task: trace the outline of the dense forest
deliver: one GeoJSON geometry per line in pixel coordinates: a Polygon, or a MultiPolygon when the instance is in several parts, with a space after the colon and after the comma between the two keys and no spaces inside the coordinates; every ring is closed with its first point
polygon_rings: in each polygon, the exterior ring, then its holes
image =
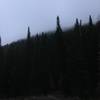
{"type": "Polygon", "coordinates": [[[59,91],[62,93],[66,96],[73,96],[88,97],[92,97],[99,96],[100,89],[99,84],[100,75],[99,66],[99,41],[100,25],[100,21],[94,24],[90,15],[88,24],[82,25],[82,21],[77,19],[73,28],[63,31],[61,27],[60,22],[59,16],[57,16],[57,24],[56,31],[47,33],[42,32],[41,34],[37,34],[33,36],[31,36],[30,27],[28,27],[28,30],[26,39],[20,40],[4,46],[1,45],[1,38],[0,41],[0,96],[11,96],[19,96],[34,95],[38,95],[42,94],[46,95],[50,93],[56,93],[54,92],[59,91]]]}

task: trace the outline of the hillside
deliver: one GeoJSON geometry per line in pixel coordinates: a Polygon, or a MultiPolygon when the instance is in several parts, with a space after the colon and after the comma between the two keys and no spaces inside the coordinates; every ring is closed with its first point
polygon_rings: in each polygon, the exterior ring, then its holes
{"type": "Polygon", "coordinates": [[[21,96],[41,95],[42,94],[46,95],[57,91],[61,91],[65,96],[70,96],[91,97],[96,97],[100,95],[99,92],[99,69],[99,54],[98,56],[99,48],[99,42],[100,24],[99,20],[96,24],[93,24],[91,16],[89,18],[89,23],[86,25],[81,25],[76,18],[75,27],[69,30],[65,31],[62,30],[60,24],[59,17],[57,17],[57,27],[56,32],[49,33],[44,33],[38,34],[35,36],[30,36],[31,34],[29,26],[28,29],[27,38],[4,46],[0,46],[0,81],[1,79],[0,86],[0,93],[1,97],[4,96],[10,97],[21,96]]]}

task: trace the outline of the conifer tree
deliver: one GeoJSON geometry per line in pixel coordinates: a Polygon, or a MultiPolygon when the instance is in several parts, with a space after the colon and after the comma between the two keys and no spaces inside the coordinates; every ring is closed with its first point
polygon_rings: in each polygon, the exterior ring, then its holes
{"type": "Polygon", "coordinates": [[[93,23],[91,15],[89,17],[89,26],[93,26],[93,23]]]}
{"type": "Polygon", "coordinates": [[[61,29],[59,16],[57,16],[57,27],[56,32],[58,33],[62,33],[62,29],[61,29]]]}
{"type": "Polygon", "coordinates": [[[80,43],[80,26],[81,22],[80,24],[78,18],[76,18],[76,20],[74,30],[77,37],[80,43]]]}
{"type": "Polygon", "coordinates": [[[26,59],[25,72],[25,78],[24,76],[25,80],[25,87],[27,92],[30,93],[30,87],[31,89],[30,84],[32,82],[30,82],[31,68],[31,63],[32,57],[31,59],[32,55],[32,49],[31,36],[30,27],[28,27],[27,35],[26,46],[26,59]]]}
{"type": "Polygon", "coordinates": [[[27,42],[26,40],[27,44],[26,43],[27,46],[28,51],[29,50],[31,45],[31,36],[30,27],[28,27],[27,34],[27,42]]]}
{"type": "Polygon", "coordinates": [[[78,28],[79,26],[79,22],[77,17],[76,19],[75,28],[78,28]]]}
{"type": "Polygon", "coordinates": [[[30,28],[29,26],[28,28],[27,35],[27,39],[30,39],[31,36],[29,35],[31,35],[30,28]]]}
{"type": "Polygon", "coordinates": [[[82,27],[82,20],[80,20],[80,27],[82,27]]]}
{"type": "Polygon", "coordinates": [[[90,76],[89,77],[89,83],[90,81],[89,90],[90,95],[89,93],[90,96],[94,96],[96,87],[96,67],[97,69],[96,62],[96,39],[97,41],[96,36],[95,27],[94,26],[91,15],[89,17],[89,21],[88,34],[87,33],[88,37],[87,44],[88,50],[87,48],[88,54],[87,53],[88,57],[88,71],[90,76]]]}
{"type": "Polygon", "coordinates": [[[57,22],[56,35],[56,42],[57,46],[58,60],[58,64],[59,62],[58,66],[59,65],[57,69],[58,73],[57,77],[58,76],[59,76],[59,80],[57,80],[57,84],[58,82],[57,87],[57,88],[61,90],[64,89],[64,83],[65,71],[66,67],[65,69],[66,65],[66,49],[64,41],[63,32],[60,25],[60,20],[58,15],[57,17],[57,22]]]}

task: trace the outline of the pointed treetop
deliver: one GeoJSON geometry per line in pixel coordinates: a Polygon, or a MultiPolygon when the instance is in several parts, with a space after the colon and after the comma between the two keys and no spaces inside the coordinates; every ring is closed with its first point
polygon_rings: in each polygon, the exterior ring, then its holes
{"type": "Polygon", "coordinates": [[[60,26],[60,20],[58,15],[57,18],[57,26],[60,26]]]}
{"type": "Polygon", "coordinates": [[[78,27],[79,26],[79,22],[77,17],[76,20],[75,26],[78,27]]]}
{"type": "Polygon", "coordinates": [[[92,26],[93,24],[92,18],[90,14],[89,16],[89,25],[92,26]]]}
{"type": "Polygon", "coordinates": [[[82,20],[80,20],[80,28],[82,25],[82,20]]]}
{"type": "Polygon", "coordinates": [[[62,31],[60,24],[60,19],[58,15],[57,18],[57,30],[55,31],[59,32],[63,32],[62,31]]]}
{"type": "Polygon", "coordinates": [[[38,39],[39,41],[39,37],[38,32],[35,37],[37,41],[38,39]]]}
{"type": "Polygon", "coordinates": [[[31,34],[29,25],[28,27],[27,37],[28,39],[32,36],[30,36],[31,34]]]}

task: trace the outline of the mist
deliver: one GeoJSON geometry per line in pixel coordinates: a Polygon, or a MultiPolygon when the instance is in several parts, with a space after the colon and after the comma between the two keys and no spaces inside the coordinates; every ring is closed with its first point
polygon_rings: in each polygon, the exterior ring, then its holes
{"type": "Polygon", "coordinates": [[[70,27],[75,24],[74,23],[76,18],[82,19],[83,23],[89,22],[88,21],[88,16],[91,15],[93,19],[94,23],[97,20],[100,13],[99,8],[100,10],[100,0],[79,0],[58,0],[20,0],[0,0],[0,34],[2,38],[2,45],[4,45],[13,41],[20,40],[18,39],[26,38],[27,32],[27,27],[30,26],[32,35],[42,32],[45,32],[51,30],[55,30],[56,28],[56,16],[59,16],[61,21],[61,25],[62,29],[66,27],[70,27]]]}

